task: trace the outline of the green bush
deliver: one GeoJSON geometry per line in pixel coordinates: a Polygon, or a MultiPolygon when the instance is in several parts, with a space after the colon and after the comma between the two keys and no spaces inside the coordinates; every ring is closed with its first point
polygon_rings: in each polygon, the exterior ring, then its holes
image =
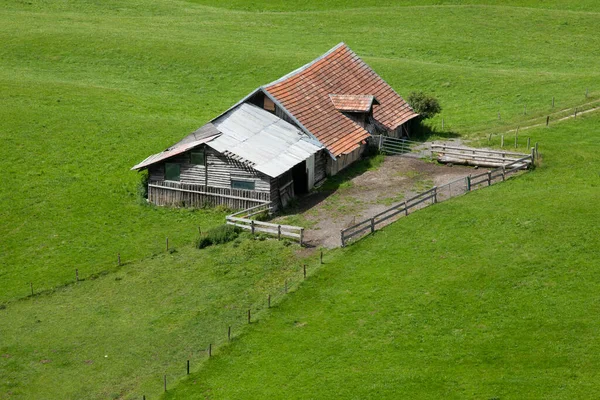
{"type": "Polygon", "coordinates": [[[149,176],[147,171],[143,171],[140,175],[140,180],[137,187],[138,198],[141,204],[142,203],[146,203],[146,199],[148,198],[148,184],[149,176]]]}
{"type": "Polygon", "coordinates": [[[240,228],[231,225],[223,224],[209,230],[203,235],[199,237],[195,245],[200,249],[216,244],[221,244],[229,242],[234,240],[239,236],[240,228]]]}
{"type": "Polygon", "coordinates": [[[423,92],[411,92],[407,98],[407,101],[413,109],[416,112],[420,115],[420,119],[423,120],[431,118],[442,111],[441,106],[436,98],[423,92]]]}

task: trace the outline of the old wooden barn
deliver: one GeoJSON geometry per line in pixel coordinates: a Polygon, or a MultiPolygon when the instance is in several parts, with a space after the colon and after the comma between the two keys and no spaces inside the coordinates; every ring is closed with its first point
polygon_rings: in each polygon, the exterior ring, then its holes
{"type": "Polygon", "coordinates": [[[275,208],[283,206],[293,197],[308,191],[328,177],[334,175],[361,157],[372,134],[383,134],[397,137],[408,135],[408,122],[418,116],[407,103],[345,44],[341,43],[325,54],[308,64],[273,82],[256,89],[227,111],[163,152],[151,156],[132,168],[136,170],[147,169],[149,174],[148,193],[149,201],[155,204],[181,206],[225,205],[234,208],[246,208],[265,203],[272,203],[275,208]]]}

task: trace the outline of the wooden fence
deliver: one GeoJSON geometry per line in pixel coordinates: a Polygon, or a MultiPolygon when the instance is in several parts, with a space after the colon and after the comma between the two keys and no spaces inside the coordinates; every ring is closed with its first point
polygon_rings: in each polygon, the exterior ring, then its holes
{"type": "Polygon", "coordinates": [[[148,184],[148,200],[152,203],[161,206],[203,207],[207,205],[215,206],[220,205],[236,209],[245,209],[249,207],[270,203],[270,192],[259,192],[241,189],[221,188],[206,186],[202,185],[168,181],[150,181],[148,184]]]}
{"type": "Polygon", "coordinates": [[[291,238],[299,241],[300,245],[303,245],[304,228],[296,226],[276,224],[251,219],[251,217],[262,213],[271,211],[272,205],[269,203],[255,206],[227,216],[226,219],[226,223],[243,229],[250,230],[252,234],[259,233],[265,233],[274,236],[279,240],[282,238],[291,238]]]}
{"type": "MultiPolygon", "coordinates": [[[[503,165],[511,164],[520,159],[526,158],[523,162],[523,167],[530,163],[532,159],[528,154],[514,152],[482,149],[464,147],[450,146],[443,144],[432,143],[430,148],[433,153],[438,153],[438,160],[442,162],[491,167],[500,167],[503,165]]],[[[536,151],[532,148],[532,154],[536,151]]]]}
{"type": "Polygon", "coordinates": [[[409,212],[455,197],[484,186],[490,186],[494,183],[504,181],[508,175],[520,170],[525,169],[533,163],[534,159],[534,155],[528,156],[514,160],[498,168],[475,175],[470,175],[456,180],[439,187],[434,187],[413,197],[382,212],[340,231],[341,244],[343,248],[351,238],[357,239],[371,233],[403,216],[408,216],[409,212]]]}

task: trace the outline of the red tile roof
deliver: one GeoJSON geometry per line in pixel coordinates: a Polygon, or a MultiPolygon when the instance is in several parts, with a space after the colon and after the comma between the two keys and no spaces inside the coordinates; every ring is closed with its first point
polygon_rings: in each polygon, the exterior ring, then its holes
{"type": "Polygon", "coordinates": [[[367,131],[336,109],[330,95],[351,95],[355,98],[359,95],[374,96],[380,104],[373,107],[373,117],[389,130],[393,130],[405,122],[417,116],[408,104],[380,77],[345,44],[341,43],[323,56],[262,88],[284,107],[286,111],[323,144],[335,156],[349,153],[358,147],[362,141],[370,136],[367,131]]]}
{"type": "Polygon", "coordinates": [[[334,106],[338,111],[366,113],[370,111],[374,100],[374,96],[368,95],[348,95],[330,94],[329,96],[334,106]]]}

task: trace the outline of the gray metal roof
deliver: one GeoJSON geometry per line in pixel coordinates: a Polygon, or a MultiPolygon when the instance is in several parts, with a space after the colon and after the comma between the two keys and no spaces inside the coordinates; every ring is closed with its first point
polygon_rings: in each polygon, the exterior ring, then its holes
{"type": "Polygon", "coordinates": [[[253,168],[271,177],[277,177],[308,158],[322,148],[320,144],[289,123],[274,115],[256,106],[244,103],[211,122],[221,134],[206,144],[222,153],[245,162],[253,168]]]}
{"type": "MultiPolygon", "coordinates": [[[[140,170],[158,162],[163,161],[176,155],[184,153],[189,150],[202,144],[210,141],[215,135],[210,136],[206,136],[198,140],[194,139],[192,135],[189,135],[181,141],[162,152],[148,157],[138,164],[131,168],[131,170],[140,170]]],[[[216,132],[216,135],[220,134],[216,132]]]]}
{"type": "Polygon", "coordinates": [[[254,169],[271,177],[277,177],[308,158],[323,147],[319,142],[309,137],[293,125],[270,113],[254,105],[243,103],[195,131],[163,152],[150,156],[132,168],[138,170],[185,152],[202,144],[206,144],[217,151],[246,164],[254,169]]]}

